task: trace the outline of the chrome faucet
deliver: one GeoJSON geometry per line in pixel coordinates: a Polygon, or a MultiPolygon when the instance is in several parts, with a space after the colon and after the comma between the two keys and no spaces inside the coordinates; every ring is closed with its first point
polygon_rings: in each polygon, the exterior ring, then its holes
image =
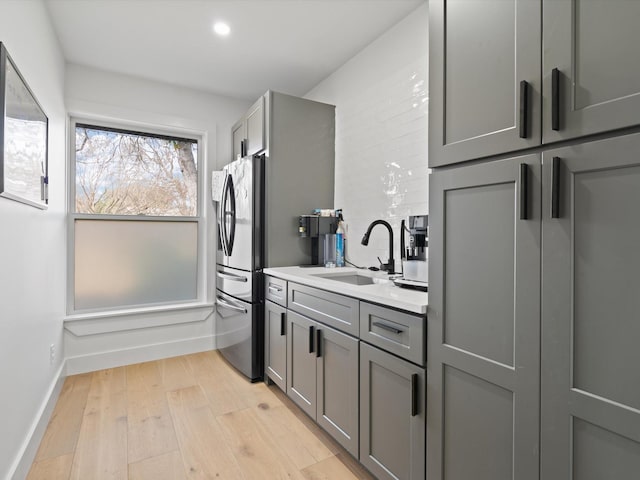
{"type": "Polygon", "coordinates": [[[393,231],[391,225],[387,222],[383,220],[374,220],[369,226],[367,230],[362,239],[361,244],[367,246],[369,242],[369,238],[372,230],[376,225],[382,225],[386,227],[389,232],[389,256],[388,263],[385,264],[381,262],[381,270],[385,271],[389,274],[394,274],[394,268],[395,264],[393,256],[393,231]]]}

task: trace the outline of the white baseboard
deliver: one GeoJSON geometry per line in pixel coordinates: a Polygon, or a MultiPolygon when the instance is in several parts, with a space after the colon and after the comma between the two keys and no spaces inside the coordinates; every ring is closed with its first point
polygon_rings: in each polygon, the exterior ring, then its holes
{"type": "Polygon", "coordinates": [[[9,470],[7,479],[20,480],[24,479],[28,474],[49,421],[62,389],[66,375],[66,363],[64,360],[56,373],[45,398],[42,403],[37,413],[32,425],[14,462],[9,470]]]}
{"type": "Polygon", "coordinates": [[[207,336],[185,339],[173,342],[168,342],[135,347],[66,358],[66,375],[72,375],[132,364],[206,351],[214,349],[215,341],[213,334],[207,336]]]}

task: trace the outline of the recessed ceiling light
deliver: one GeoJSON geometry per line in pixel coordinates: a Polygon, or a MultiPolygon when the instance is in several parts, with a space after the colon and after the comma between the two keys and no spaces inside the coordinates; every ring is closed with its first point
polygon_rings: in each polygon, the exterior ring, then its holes
{"type": "Polygon", "coordinates": [[[230,32],[230,26],[223,22],[216,22],[213,27],[215,33],[221,36],[227,36],[230,32]]]}

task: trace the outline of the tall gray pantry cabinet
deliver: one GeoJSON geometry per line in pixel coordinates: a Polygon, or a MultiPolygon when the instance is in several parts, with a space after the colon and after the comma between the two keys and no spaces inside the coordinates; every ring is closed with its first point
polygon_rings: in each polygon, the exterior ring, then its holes
{"type": "Polygon", "coordinates": [[[640,368],[639,274],[640,216],[640,68],[636,47],[639,39],[640,2],[621,0],[489,0],[478,2],[459,0],[430,0],[430,166],[435,167],[430,184],[431,249],[427,355],[427,479],[631,479],[640,473],[640,368]]]}

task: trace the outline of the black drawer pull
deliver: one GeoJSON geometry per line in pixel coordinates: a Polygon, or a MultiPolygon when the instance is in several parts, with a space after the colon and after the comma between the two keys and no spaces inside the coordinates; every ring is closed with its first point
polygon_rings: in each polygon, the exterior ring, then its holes
{"type": "Polygon", "coordinates": [[[380,328],[384,330],[386,330],[395,334],[400,334],[404,332],[404,330],[399,329],[381,322],[372,322],[372,325],[380,328]]]}
{"type": "Polygon", "coordinates": [[[281,315],[281,324],[280,335],[283,336],[286,334],[286,316],[285,312],[282,312],[281,315]]]}
{"type": "Polygon", "coordinates": [[[313,353],[314,351],[314,326],[310,326],[309,329],[309,353],[313,353]]]}
{"type": "Polygon", "coordinates": [[[316,330],[316,357],[321,357],[322,353],[321,347],[322,343],[322,332],[320,329],[316,330]]]}
{"type": "Polygon", "coordinates": [[[520,220],[528,220],[528,166],[525,162],[520,165],[520,220]]]}
{"type": "Polygon", "coordinates": [[[552,130],[559,131],[560,127],[560,72],[558,68],[554,68],[552,71],[552,113],[552,130]]]}
{"type": "Polygon", "coordinates": [[[519,132],[519,138],[527,138],[528,127],[529,107],[529,83],[524,80],[520,82],[520,108],[519,112],[520,116],[519,121],[520,125],[519,132]]]}
{"type": "Polygon", "coordinates": [[[553,157],[552,164],[552,173],[551,212],[551,218],[560,218],[560,200],[559,196],[560,182],[560,157],[553,157]]]}
{"type": "Polygon", "coordinates": [[[419,413],[418,410],[419,397],[418,386],[418,374],[412,374],[411,377],[411,416],[415,416],[419,413]]]}

